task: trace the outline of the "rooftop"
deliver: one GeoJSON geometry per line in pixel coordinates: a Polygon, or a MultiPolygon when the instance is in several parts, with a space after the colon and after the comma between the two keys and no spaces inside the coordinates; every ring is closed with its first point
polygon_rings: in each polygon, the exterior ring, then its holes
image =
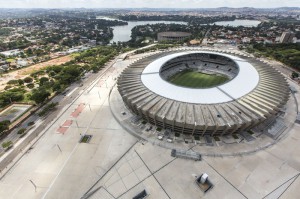
{"type": "Polygon", "coordinates": [[[247,94],[253,90],[257,85],[259,81],[259,75],[257,71],[251,64],[244,60],[238,57],[226,54],[213,52],[208,52],[211,54],[220,55],[231,59],[235,61],[239,68],[239,72],[235,78],[228,82],[222,85],[216,87],[203,89],[199,89],[189,88],[177,86],[168,82],[161,78],[159,72],[161,68],[164,64],[172,59],[176,58],[183,55],[192,54],[209,53],[206,51],[190,51],[186,52],[175,53],[170,55],[165,56],[154,61],[147,66],[142,73],[141,78],[142,82],[148,89],[157,94],[164,97],[178,101],[191,103],[206,104],[214,104],[228,102],[239,98],[247,94]]]}

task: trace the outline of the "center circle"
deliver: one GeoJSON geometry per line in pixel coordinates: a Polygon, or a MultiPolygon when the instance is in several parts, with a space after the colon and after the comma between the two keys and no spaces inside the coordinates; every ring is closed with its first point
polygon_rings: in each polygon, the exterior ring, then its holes
{"type": "Polygon", "coordinates": [[[159,73],[162,79],[174,85],[188,88],[201,89],[210,88],[222,85],[233,79],[238,73],[239,69],[235,62],[230,59],[230,58],[220,55],[204,53],[195,53],[191,54],[179,56],[168,61],[161,66],[159,73]]]}

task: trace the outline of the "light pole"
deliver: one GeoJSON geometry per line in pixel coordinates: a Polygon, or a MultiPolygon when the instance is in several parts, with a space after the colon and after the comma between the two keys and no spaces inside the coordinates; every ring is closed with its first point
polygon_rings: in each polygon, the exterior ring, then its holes
{"type": "Polygon", "coordinates": [[[75,122],[78,129],[79,127],[76,119],[75,122]]]}
{"type": "Polygon", "coordinates": [[[31,180],[29,180],[34,187],[35,189],[35,193],[37,188],[37,187],[35,183],[31,180]]]}
{"type": "Polygon", "coordinates": [[[62,154],[62,151],[59,145],[57,143],[56,145],[62,154]]]}

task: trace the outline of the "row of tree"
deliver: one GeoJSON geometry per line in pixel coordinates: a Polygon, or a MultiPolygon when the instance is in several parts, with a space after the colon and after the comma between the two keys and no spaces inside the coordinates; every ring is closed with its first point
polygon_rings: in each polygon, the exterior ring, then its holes
{"type": "Polygon", "coordinates": [[[13,102],[20,102],[27,98],[33,101],[37,104],[40,104],[46,101],[52,94],[57,93],[63,92],[69,85],[76,81],[80,80],[81,78],[86,72],[91,71],[96,72],[103,68],[107,62],[118,54],[118,50],[114,47],[103,46],[95,48],[83,52],[76,56],[74,60],[61,65],[51,66],[33,73],[29,76],[23,79],[11,80],[7,83],[9,87],[7,90],[0,93],[0,108],[2,108],[9,104],[13,102]],[[25,89],[25,85],[26,84],[27,88],[32,89],[32,90],[25,89]],[[12,88],[10,87],[15,86],[12,88]]]}
{"type": "Polygon", "coordinates": [[[299,71],[300,71],[300,44],[254,44],[252,48],[248,48],[249,51],[256,52],[262,55],[272,57],[277,60],[299,71]]]}

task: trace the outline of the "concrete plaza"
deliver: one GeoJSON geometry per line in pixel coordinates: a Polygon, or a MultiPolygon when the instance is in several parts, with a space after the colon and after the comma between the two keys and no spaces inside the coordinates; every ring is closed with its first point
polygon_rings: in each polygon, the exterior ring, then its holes
{"type": "MultiPolygon", "coordinates": [[[[0,181],[0,198],[25,199],[43,198],[56,199],[92,198],[109,199],[117,198],[128,199],[145,189],[150,194],[149,198],[170,199],[221,198],[254,198],[297,198],[300,192],[298,188],[300,184],[300,125],[295,124],[289,131],[278,143],[260,151],[243,156],[219,157],[203,156],[201,161],[195,161],[170,157],[171,150],[157,146],[145,141],[140,141],[125,130],[121,126],[114,118],[110,110],[108,97],[111,89],[115,83],[115,79],[124,68],[142,55],[135,55],[126,60],[118,59],[115,64],[100,75],[95,81],[79,92],[79,96],[69,103],[69,107],[60,111],[55,122],[49,124],[49,128],[45,128],[45,133],[8,172],[0,181]],[[203,173],[207,173],[214,186],[211,190],[204,194],[196,185],[195,178],[203,173]],[[93,135],[90,143],[78,143],[83,134],[93,135]]],[[[295,96],[300,101],[299,91],[295,96]]],[[[233,146],[238,150],[238,145],[233,146]]]]}

